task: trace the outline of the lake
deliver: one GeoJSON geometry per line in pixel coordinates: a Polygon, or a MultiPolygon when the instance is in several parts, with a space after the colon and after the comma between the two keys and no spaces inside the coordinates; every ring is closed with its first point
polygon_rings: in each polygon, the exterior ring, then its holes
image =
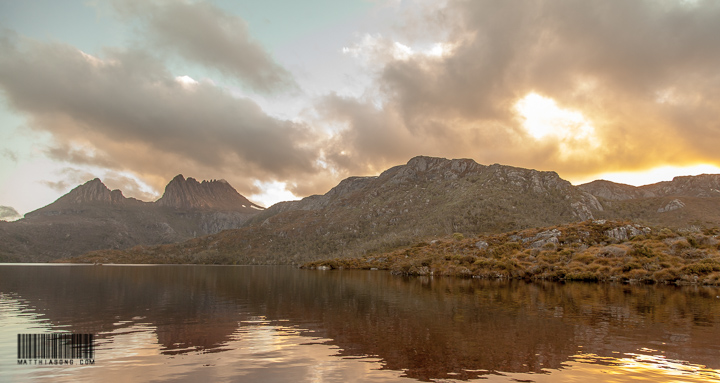
{"type": "Polygon", "coordinates": [[[59,382],[91,381],[334,382],[457,381],[475,380],[513,382],[602,381],[693,382],[720,381],[720,290],[711,287],[506,281],[394,276],[384,271],[335,270],[304,270],[279,266],[228,266],[0,265],[0,382],[47,380],[59,382]],[[18,365],[18,334],[57,333],[95,334],[95,353],[93,364],[51,365],[18,365]]]}

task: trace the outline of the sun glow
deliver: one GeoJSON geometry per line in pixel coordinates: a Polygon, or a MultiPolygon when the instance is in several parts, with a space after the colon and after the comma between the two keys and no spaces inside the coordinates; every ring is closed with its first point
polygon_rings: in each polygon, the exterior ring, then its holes
{"type": "Polygon", "coordinates": [[[189,89],[198,84],[198,81],[194,80],[192,77],[185,75],[181,76],[178,76],[174,79],[184,87],[184,88],[189,89]]]}
{"type": "Polygon", "coordinates": [[[586,183],[595,180],[601,179],[624,184],[639,186],[651,184],[664,181],[669,181],[678,176],[691,176],[703,174],[720,174],[720,167],[709,164],[700,164],[688,166],[663,166],[641,171],[610,172],[592,175],[584,178],[570,181],[576,185],[586,183]]]}
{"type": "Polygon", "coordinates": [[[278,202],[285,201],[299,200],[300,198],[288,190],[287,189],[287,184],[283,182],[275,181],[264,182],[256,181],[255,180],[254,185],[259,188],[262,192],[249,196],[248,198],[255,203],[257,203],[265,207],[269,207],[278,202]]]}
{"type": "Polygon", "coordinates": [[[554,136],[561,139],[568,139],[579,140],[593,138],[595,130],[587,119],[579,112],[571,110],[560,108],[553,99],[541,96],[535,93],[530,93],[516,103],[515,108],[521,119],[523,126],[530,135],[536,139],[539,140],[549,136],[554,136]]]}

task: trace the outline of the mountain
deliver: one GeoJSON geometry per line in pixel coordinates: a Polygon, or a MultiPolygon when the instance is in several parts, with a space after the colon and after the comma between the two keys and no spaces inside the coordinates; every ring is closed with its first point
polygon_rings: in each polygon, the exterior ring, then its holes
{"type": "Polygon", "coordinates": [[[254,210],[263,210],[263,208],[251,202],[246,198],[240,194],[225,180],[217,180],[197,182],[193,177],[185,179],[182,175],[178,175],[166,186],[164,194],[156,203],[159,206],[172,207],[178,209],[209,209],[235,211],[245,211],[250,213],[254,210]]]}
{"type": "Polygon", "coordinates": [[[580,189],[599,197],[605,198],[611,200],[620,200],[644,198],[673,196],[682,197],[720,197],[720,174],[703,174],[696,176],[682,176],[674,177],[672,181],[666,181],[648,185],[637,187],[629,185],[616,183],[604,180],[597,180],[586,184],[578,185],[580,189]]]}
{"type": "Polygon", "coordinates": [[[242,228],[190,240],[178,245],[155,247],[138,247],[119,252],[93,252],[83,257],[97,261],[208,263],[231,263],[246,264],[289,263],[297,264],[330,256],[347,257],[404,246],[423,238],[457,232],[468,234],[493,233],[592,219],[604,210],[596,197],[570,184],[554,173],[494,164],[485,166],[468,159],[446,159],[420,156],[412,159],[406,164],[391,168],[376,176],[347,178],[323,195],[315,195],[296,201],[278,203],[248,220],[242,228]]]}
{"type": "MultiPolygon", "coordinates": [[[[552,171],[540,171],[496,164],[483,166],[470,159],[448,159],[419,156],[402,165],[393,167],[376,176],[347,178],[323,195],[313,195],[298,201],[281,202],[262,211],[222,181],[198,181],[180,175],[169,183],[162,198],[153,204],[124,198],[121,193],[107,192],[92,181],[85,185],[88,189],[70,193],[57,201],[72,201],[81,196],[83,210],[100,203],[104,209],[89,211],[135,211],[132,216],[160,214],[165,218],[125,219],[121,228],[115,228],[104,234],[105,242],[94,245],[97,250],[72,259],[78,261],[140,263],[296,264],[335,257],[354,257],[398,248],[452,233],[460,233],[469,236],[493,234],[597,219],[630,220],[649,226],[659,226],[691,231],[720,225],[719,175],[678,177],[671,181],[639,187],[599,181],[575,187],[552,171]],[[203,234],[210,234],[177,244],[170,243],[203,234]],[[161,246],[150,246],[153,242],[166,244],[161,246]]],[[[79,210],[69,203],[59,212],[51,205],[38,211],[43,214],[66,214],[67,209],[77,215],[79,210]]],[[[113,226],[117,222],[107,218],[102,227],[113,226]]],[[[62,238],[56,238],[53,247],[62,244],[62,238]]],[[[83,238],[88,234],[78,233],[76,238],[83,238]]],[[[0,235],[7,225],[0,224],[0,235]]]]}
{"type": "Polygon", "coordinates": [[[38,262],[75,256],[97,249],[122,249],[138,245],[168,244],[186,240],[195,236],[216,233],[222,230],[241,227],[244,222],[264,209],[241,195],[224,180],[199,182],[192,178],[185,179],[182,175],[178,175],[167,186],[164,194],[157,202],[145,202],[132,198],[126,198],[120,190],[110,190],[97,178],[77,187],[51,204],[26,214],[24,218],[14,222],[0,222],[0,262],[38,262]]]}
{"type": "Polygon", "coordinates": [[[720,174],[703,174],[696,176],[684,176],[676,177],[672,180],[637,187],[603,180],[598,180],[577,187],[582,190],[595,196],[604,208],[603,212],[596,214],[597,218],[618,219],[629,219],[649,225],[695,230],[708,227],[720,226],[720,174]]]}

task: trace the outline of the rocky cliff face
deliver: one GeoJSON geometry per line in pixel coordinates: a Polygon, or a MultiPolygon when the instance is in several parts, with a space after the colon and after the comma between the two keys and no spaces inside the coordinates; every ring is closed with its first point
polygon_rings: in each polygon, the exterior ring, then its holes
{"type": "Polygon", "coordinates": [[[164,194],[156,203],[159,206],[171,207],[179,209],[208,209],[252,212],[256,210],[264,210],[260,206],[253,203],[240,194],[225,180],[216,180],[199,182],[192,177],[185,179],[182,175],[178,175],[166,186],[164,194]]]}

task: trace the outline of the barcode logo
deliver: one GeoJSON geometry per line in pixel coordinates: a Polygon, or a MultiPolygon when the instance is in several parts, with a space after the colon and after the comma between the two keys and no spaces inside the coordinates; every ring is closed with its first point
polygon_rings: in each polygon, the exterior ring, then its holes
{"type": "Polygon", "coordinates": [[[18,334],[17,350],[18,354],[18,359],[94,359],[94,334],[49,333],[44,334],[18,334]]]}

